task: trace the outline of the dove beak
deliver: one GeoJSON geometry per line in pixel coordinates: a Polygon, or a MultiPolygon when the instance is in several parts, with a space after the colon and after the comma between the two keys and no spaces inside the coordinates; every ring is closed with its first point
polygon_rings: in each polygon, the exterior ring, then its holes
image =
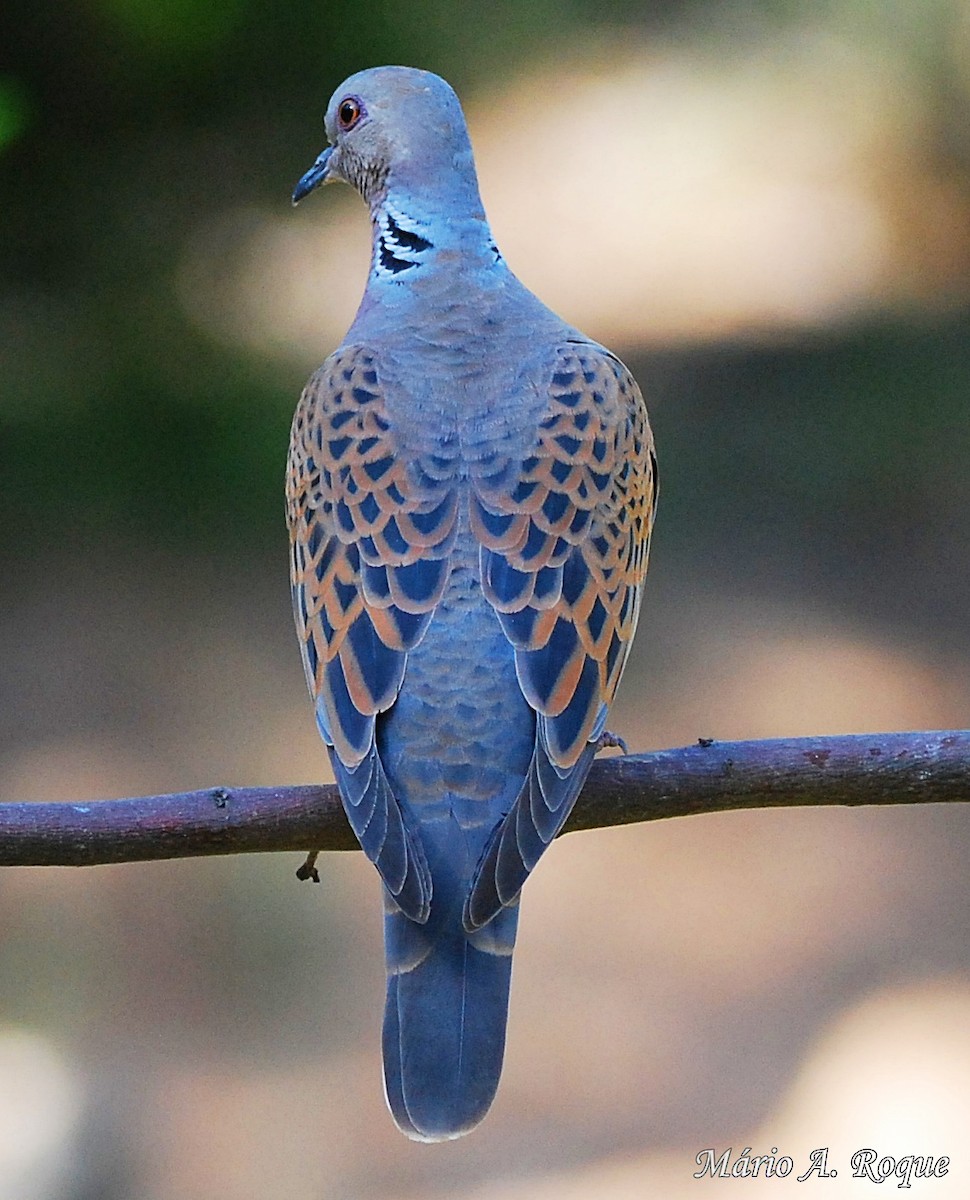
{"type": "Polygon", "coordinates": [[[313,165],[301,178],[295,187],[292,197],[292,203],[296,205],[317,187],[328,181],[330,160],[333,153],[333,147],[328,147],[318,156],[313,165]]]}

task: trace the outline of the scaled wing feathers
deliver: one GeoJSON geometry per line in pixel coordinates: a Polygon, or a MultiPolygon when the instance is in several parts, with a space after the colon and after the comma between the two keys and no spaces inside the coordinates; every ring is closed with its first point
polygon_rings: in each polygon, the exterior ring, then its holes
{"type": "Polygon", "coordinates": [[[537,740],[532,766],[522,792],[486,847],[465,908],[465,928],[478,928],[514,899],[539,856],[565,822],[581,786],[618,685],[636,625],[656,503],[656,461],[645,406],[635,381],[619,360],[595,344],[570,343],[558,351],[548,381],[549,404],[540,422],[534,447],[517,472],[482,469],[471,502],[471,525],[480,543],[483,588],[515,650],[517,674],[524,695],[537,714],[537,740]]]}
{"type": "Polygon", "coordinates": [[[457,495],[449,480],[412,479],[387,415],[374,358],[365,348],[349,346],[339,349],[309,381],[294,417],[287,480],[287,508],[291,539],[293,604],[305,670],[321,730],[330,746],[348,817],[367,855],[378,866],[386,886],[409,917],[427,920],[432,885],[420,842],[393,795],[375,746],[375,717],[394,703],[403,679],[407,653],[421,640],[447,582],[450,552],[457,530],[457,495]]]}

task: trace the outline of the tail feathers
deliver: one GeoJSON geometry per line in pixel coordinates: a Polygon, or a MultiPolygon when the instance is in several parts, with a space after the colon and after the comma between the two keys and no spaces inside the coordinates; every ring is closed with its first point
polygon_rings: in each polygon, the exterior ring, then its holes
{"type": "Polygon", "coordinates": [[[504,910],[488,928],[470,936],[460,928],[453,932],[427,930],[396,912],[387,915],[388,982],[383,1034],[384,1076],[388,1105],[399,1128],[413,1140],[432,1142],[456,1138],[473,1129],[484,1117],[494,1097],[502,1068],[517,908],[504,910]]]}

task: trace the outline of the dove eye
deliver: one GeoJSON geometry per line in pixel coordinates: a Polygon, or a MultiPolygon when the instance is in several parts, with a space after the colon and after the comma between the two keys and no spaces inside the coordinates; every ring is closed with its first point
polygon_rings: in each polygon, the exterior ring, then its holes
{"type": "Polygon", "coordinates": [[[351,96],[342,101],[338,109],[337,118],[340,129],[345,132],[351,130],[358,122],[362,114],[361,104],[351,96]]]}

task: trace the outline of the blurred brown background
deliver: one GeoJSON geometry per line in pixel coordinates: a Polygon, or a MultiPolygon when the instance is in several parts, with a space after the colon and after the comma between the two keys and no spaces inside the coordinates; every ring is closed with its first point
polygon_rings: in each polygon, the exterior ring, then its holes
{"type": "MultiPolygon", "coordinates": [[[[350,71],[387,61],[424,66],[448,76],[465,100],[492,225],[511,265],[551,306],[625,355],[650,400],[665,487],[640,635],[612,725],[639,749],[717,738],[966,726],[970,706],[970,5],[966,0],[536,0],[475,5],[234,0],[7,1],[0,21],[0,799],[76,800],[234,783],[297,782],[325,777],[290,622],[281,491],[288,422],[303,378],[337,344],[358,300],[368,260],[366,216],[355,196],[331,189],[292,212],[288,191],[323,146],[319,118],[333,89],[350,71]]],[[[910,1195],[970,1196],[970,812],[938,809],[737,813],[573,836],[556,845],[525,891],[504,1084],[481,1130],[451,1146],[412,1146],[395,1131],[382,1103],[379,1058],[382,975],[378,881],[360,855],[331,855],[319,889],[295,882],[296,858],[273,856],[82,870],[8,870],[0,875],[0,1200],[276,1200],[283,1197],[670,1198],[735,1189],[868,1196],[871,1182],[850,1179],[850,1152],[952,1155],[949,1176],[917,1183],[910,1195]],[[731,1146],[794,1156],[828,1145],[837,1180],[693,1181],[697,1151],[731,1146]]]]}

